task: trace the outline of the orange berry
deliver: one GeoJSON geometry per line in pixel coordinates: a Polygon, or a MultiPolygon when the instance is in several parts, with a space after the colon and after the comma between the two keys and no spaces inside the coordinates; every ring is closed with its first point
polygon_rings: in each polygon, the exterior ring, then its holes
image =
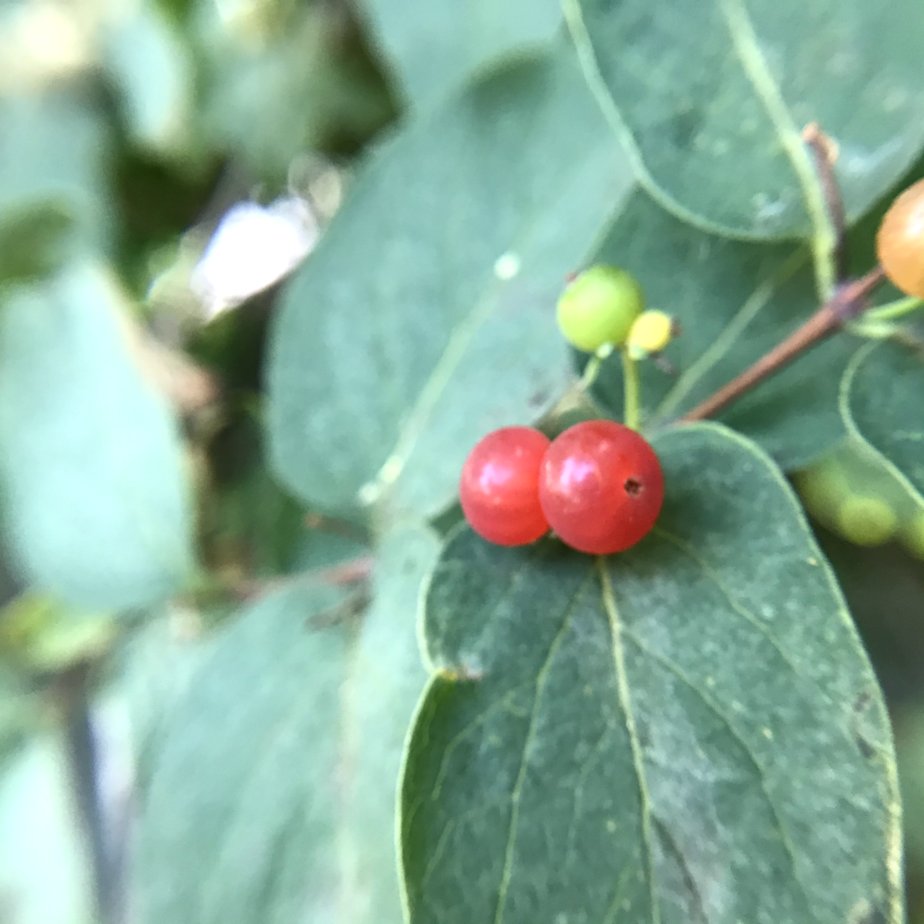
{"type": "Polygon", "coordinates": [[[879,260],[888,278],[899,289],[909,295],[924,298],[924,179],[911,186],[898,196],[884,216],[877,235],[877,250],[879,260]]]}

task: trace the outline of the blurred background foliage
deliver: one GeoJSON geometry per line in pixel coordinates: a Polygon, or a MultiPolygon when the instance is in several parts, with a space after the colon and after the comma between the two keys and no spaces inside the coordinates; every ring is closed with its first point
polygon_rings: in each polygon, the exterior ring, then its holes
{"type": "MultiPolygon", "coordinates": [[[[0,556],[0,916],[4,924],[86,924],[101,915],[115,921],[126,900],[118,885],[127,858],[111,828],[126,816],[145,767],[130,758],[129,721],[155,742],[158,716],[180,689],[204,630],[265,580],[362,556],[365,524],[335,523],[304,511],[267,474],[260,436],[260,389],[265,327],[280,276],[308,251],[339,203],[357,159],[411,108],[426,108],[468,74],[505,52],[549,39],[559,25],[558,3],[511,3],[505,27],[444,45],[437,5],[408,14],[398,3],[313,0],[1,0],[0,5],[0,312],[10,312],[0,362],[30,366],[29,344],[43,334],[40,320],[68,320],[58,346],[63,358],[84,335],[91,343],[83,357],[61,359],[63,371],[98,379],[96,395],[118,393],[138,432],[115,434],[123,445],[108,447],[92,476],[123,488],[147,530],[181,535],[154,568],[128,559],[128,551],[94,546],[94,521],[107,513],[88,510],[86,555],[63,570],[36,569],[34,549],[55,548],[54,509],[91,490],[48,471],[46,508],[27,512],[44,525],[23,538],[19,510],[0,510],[10,547],[0,556]],[[124,594],[115,580],[110,600],[82,594],[81,575],[100,566],[151,592],[124,594]],[[139,498],[125,468],[158,467],[164,489],[156,499],[139,498]],[[131,366],[119,371],[95,345],[128,330],[131,366]],[[103,301],[113,310],[100,329],[86,332],[80,302],[103,301]],[[157,436],[176,416],[182,421],[182,458],[173,458],[157,436]],[[193,484],[196,523],[181,522],[185,483],[193,484]],[[159,389],[154,403],[137,388],[135,366],[159,389]],[[430,77],[428,55],[444,58],[440,74],[430,77]],[[408,61],[400,77],[388,70],[395,56],[408,61]]],[[[905,804],[911,918],[924,923],[924,520],[910,516],[902,487],[849,442],[795,479],[844,587],[890,703],[897,736],[905,804]]],[[[80,447],[112,437],[105,414],[75,398],[50,431],[33,437],[80,447]]],[[[0,440],[27,425],[41,408],[0,393],[0,440]]],[[[1,390],[55,370],[28,368],[0,375],[1,390]]]]}

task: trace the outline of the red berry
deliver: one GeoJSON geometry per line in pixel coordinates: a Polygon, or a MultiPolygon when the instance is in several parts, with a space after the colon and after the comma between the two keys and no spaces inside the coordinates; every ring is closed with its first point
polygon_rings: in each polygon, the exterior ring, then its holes
{"type": "Polygon", "coordinates": [[[540,503],[550,526],[564,543],[580,551],[595,554],[608,554],[625,550],[639,542],[653,527],[662,506],[664,490],[663,473],[657,456],[646,440],[635,431],[612,421],[594,420],[572,426],[553,441],[543,460],[539,482],[540,503]]]}
{"type": "Polygon", "coordinates": [[[540,464],[551,442],[544,434],[530,427],[507,427],[489,433],[472,450],[463,467],[460,483],[460,499],[464,514],[472,529],[488,541],[505,546],[516,546],[531,543],[546,533],[549,527],[539,502],[538,487],[540,464]]]}

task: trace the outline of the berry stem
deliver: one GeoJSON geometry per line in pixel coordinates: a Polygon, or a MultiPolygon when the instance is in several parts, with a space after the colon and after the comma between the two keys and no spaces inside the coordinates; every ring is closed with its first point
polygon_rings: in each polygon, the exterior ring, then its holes
{"type": "Polygon", "coordinates": [[[625,426],[635,430],[639,429],[640,419],[639,378],[637,362],[633,359],[628,350],[624,348],[621,352],[624,392],[624,414],[623,421],[625,426]]]}
{"type": "Polygon", "coordinates": [[[580,390],[585,391],[589,389],[595,381],[599,373],[603,359],[600,355],[595,354],[590,358],[585,367],[578,385],[580,390]]]}
{"type": "Polygon", "coordinates": [[[821,307],[798,328],[737,377],[720,388],[709,397],[680,418],[685,421],[695,421],[710,418],[737,400],[760,383],[778,372],[805,352],[839,329],[847,322],[863,314],[867,307],[867,298],[886,277],[878,264],[873,270],[856,280],[840,287],[821,307]]]}
{"type": "Polygon", "coordinates": [[[836,284],[840,287],[848,276],[847,229],[844,204],[833,168],[837,155],[837,146],[814,122],[807,125],[803,130],[802,137],[812,155],[815,169],[820,185],[832,240],[830,257],[833,267],[836,284]]]}
{"type": "Polygon", "coordinates": [[[870,310],[865,316],[864,320],[877,321],[888,321],[902,318],[923,306],[924,300],[917,296],[908,296],[870,310]]]}

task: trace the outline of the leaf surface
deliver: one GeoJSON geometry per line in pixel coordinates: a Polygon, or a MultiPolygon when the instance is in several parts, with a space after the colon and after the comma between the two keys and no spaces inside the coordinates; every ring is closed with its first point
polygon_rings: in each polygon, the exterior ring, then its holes
{"type": "Polygon", "coordinates": [[[556,54],[524,61],[480,83],[427,118],[413,123],[374,159],[306,264],[288,287],[274,332],[269,368],[271,454],[280,478],[307,501],[330,509],[388,495],[393,507],[428,515],[439,511],[453,496],[465,454],[484,433],[499,426],[536,420],[558,397],[571,377],[566,348],[554,324],[554,304],[567,273],[580,265],[633,182],[620,153],[614,147],[569,48],[556,54]]]}
{"type": "Polygon", "coordinates": [[[40,588],[80,607],[113,609],[145,605],[167,596],[186,580],[191,570],[191,518],[182,450],[171,409],[142,374],[126,320],[127,306],[111,279],[93,264],[76,265],[44,284],[11,291],[0,306],[0,485],[4,498],[4,524],[11,549],[26,577],[40,588]]]}
{"type": "Polygon", "coordinates": [[[924,141],[924,76],[920,67],[920,48],[924,39],[924,7],[915,0],[890,4],[889,15],[864,0],[829,0],[808,4],[793,0],[692,0],[655,6],[642,0],[567,0],[566,9],[588,73],[621,139],[628,145],[646,186],[656,197],[687,220],[731,234],[757,237],[804,236],[825,232],[823,198],[801,132],[806,123],[817,122],[834,138],[839,150],[837,170],[850,217],[856,217],[873,204],[915,159],[924,141]]]}
{"type": "Polygon", "coordinates": [[[924,352],[918,347],[889,341],[865,346],[858,351],[845,374],[841,394],[841,408],[849,428],[900,480],[918,504],[924,506],[924,413],[921,400],[924,393],[924,352]]]}
{"type": "Polygon", "coordinates": [[[339,689],[347,643],[344,630],[319,630],[311,621],[344,601],[342,591],[319,586],[290,588],[255,604],[215,640],[209,653],[186,683],[186,693],[175,705],[168,726],[163,723],[140,813],[136,875],[141,921],[198,924],[239,921],[290,922],[309,911],[312,921],[336,921],[339,883],[334,809],[338,793],[332,771],[337,764],[339,689]]]}
{"type": "Polygon", "coordinates": [[[4,140],[0,153],[0,240],[4,239],[24,218],[41,222],[41,216],[29,216],[30,211],[54,211],[72,223],[71,232],[85,245],[106,245],[111,231],[111,211],[108,207],[109,183],[106,156],[110,136],[88,96],[62,88],[40,93],[5,94],[0,100],[0,135],[4,140]]]}
{"type": "Polygon", "coordinates": [[[715,425],[675,429],[656,440],[668,480],[665,510],[653,534],[628,553],[600,561],[568,551],[550,540],[519,551],[490,547],[464,528],[456,533],[438,561],[425,602],[425,639],[434,673],[414,726],[403,778],[401,841],[412,924],[494,921],[658,922],[662,924],[804,921],[831,924],[852,920],[901,920],[900,843],[894,760],[883,700],[838,589],[781,474],[753,445],[715,425]]]}
{"type": "Polygon", "coordinates": [[[396,74],[401,90],[414,107],[424,108],[441,98],[476,72],[503,58],[549,42],[561,24],[560,4],[555,0],[512,0],[501,4],[491,0],[478,0],[462,4],[452,0],[434,0],[417,6],[411,16],[401,0],[366,0],[363,6],[382,49],[396,74]]]}
{"type": "Polygon", "coordinates": [[[302,920],[343,924],[402,924],[395,845],[395,797],[403,740],[425,680],[416,637],[416,607],[421,577],[435,559],[436,543],[430,532],[407,526],[385,536],[376,572],[371,607],[355,624],[343,590],[302,582],[254,603],[190,660],[182,688],[174,692],[169,710],[156,717],[156,738],[147,756],[136,871],[143,923],[170,920],[176,924],[287,924],[302,920]]]}

